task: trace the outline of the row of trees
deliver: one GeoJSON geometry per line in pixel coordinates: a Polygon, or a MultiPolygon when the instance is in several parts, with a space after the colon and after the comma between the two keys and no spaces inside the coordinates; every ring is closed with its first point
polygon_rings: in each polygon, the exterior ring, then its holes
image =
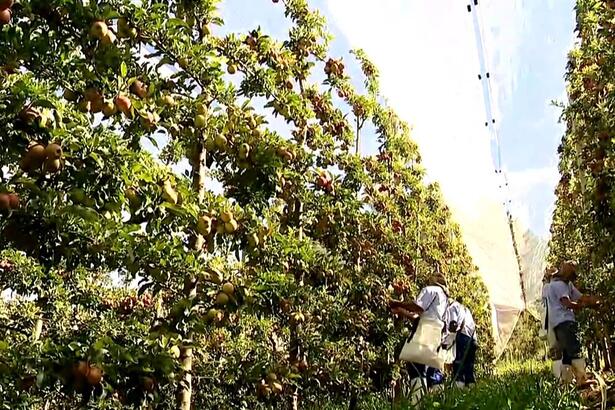
{"type": "MultiPolygon", "coordinates": [[[[615,75],[613,69],[615,62],[615,2],[604,0],[578,0],[576,9],[579,44],[570,52],[567,77],[569,102],[565,108],[563,117],[566,123],[566,133],[559,148],[561,177],[556,191],[557,199],[551,231],[550,258],[553,263],[568,259],[578,260],[580,268],[580,284],[585,290],[601,295],[610,307],[615,299],[615,235],[615,116],[615,75]]],[[[601,315],[598,320],[584,320],[586,337],[590,345],[591,358],[595,365],[603,364],[609,366],[614,355],[613,342],[615,335],[615,322],[611,315],[601,315]]]]}
{"type": "Polygon", "coordinates": [[[486,361],[490,356],[490,315],[484,285],[471,272],[475,270],[436,185],[424,183],[419,153],[407,127],[379,97],[377,69],[360,51],[353,53],[364,75],[364,87],[354,88],[343,60],[328,58],[325,21],[302,0],[273,1],[269,7],[284,7],[290,26],[287,39],[275,40],[259,30],[215,36],[223,22],[217,15],[217,0],[134,1],[25,0],[0,2],[10,13],[0,32],[0,118],[4,126],[0,134],[0,289],[11,290],[12,299],[0,303],[0,405],[11,409],[66,408],[77,403],[107,409],[146,405],[158,408],[259,408],[339,399],[385,389],[399,374],[395,352],[404,336],[404,323],[395,322],[386,308],[389,297],[411,297],[436,269],[447,273],[454,296],[462,294],[478,320],[486,361]],[[360,139],[378,139],[379,155],[367,158],[357,153],[360,139]],[[132,287],[117,286],[117,279],[138,284],[132,287]],[[148,142],[157,146],[156,155],[144,148],[148,142]]]}

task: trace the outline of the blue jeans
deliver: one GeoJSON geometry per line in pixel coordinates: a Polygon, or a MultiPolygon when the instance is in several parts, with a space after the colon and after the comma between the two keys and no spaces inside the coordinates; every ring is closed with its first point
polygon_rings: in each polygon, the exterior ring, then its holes
{"type": "Polygon", "coordinates": [[[475,383],[475,377],[474,370],[477,347],[476,341],[472,338],[459,332],[456,336],[456,356],[453,365],[453,372],[455,381],[464,382],[466,385],[475,383]]]}
{"type": "Polygon", "coordinates": [[[413,363],[408,363],[407,368],[410,379],[417,378],[426,378],[427,388],[431,388],[432,387],[443,383],[443,376],[440,370],[427,366],[423,364],[413,363]]]}

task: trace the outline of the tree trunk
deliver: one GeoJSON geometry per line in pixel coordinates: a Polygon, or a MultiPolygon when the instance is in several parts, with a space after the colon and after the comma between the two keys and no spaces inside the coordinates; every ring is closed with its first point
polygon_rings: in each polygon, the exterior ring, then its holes
{"type": "Polygon", "coordinates": [[[36,320],[33,330],[32,337],[33,341],[38,341],[40,338],[42,333],[43,327],[43,321],[42,317],[38,316],[36,320]]]}
{"type": "MultiPolygon", "coordinates": [[[[178,393],[177,408],[180,410],[191,410],[192,387],[193,350],[192,345],[193,342],[191,333],[185,335],[180,352],[181,367],[183,372],[178,393]]],[[[203,203],[205,191],[205,160],[206,152],[201,142],[196,148],[195,156],[192,160],[192,188],[197,194],[199,204],[203,203]]],[[[184,286],[184,297],[191,299],[195,299],[197,292],[197,278],[190,276],[186,276],[184,286]]],[[[196,234],[192,239],[192,246],[195,251],[200,252],[204,244],[204,239],[202,235],[196,234]]]]}

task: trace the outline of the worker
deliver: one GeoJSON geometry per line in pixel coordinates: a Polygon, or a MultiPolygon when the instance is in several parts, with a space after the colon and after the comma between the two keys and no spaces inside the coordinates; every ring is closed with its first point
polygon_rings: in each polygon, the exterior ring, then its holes
{"type": "Polygon", "coordinates": [[[600,306],[600,302],[595,296],[584,295],[572,284],[576,278],[576,265],[573,261],[562,262],[558,271],[554,274],[546,292],[547,300],[549,326],[553,329],[559,349],[562,353],[561,381],[566,384],[570,383],[575,378],[578,386],[584,386],[588,381],[585,361],[582,355],[575,312],[587,307],[594,308],[600,306]]]}
{"type": "MultiPolygon", "coordinates": [[[[448,305],[448,289],[446,280],[443,274],[437,273],[430,278],[427,286],[422,289],[416,299],[412,302],[408,302],[390,301],[391,309],[394,314],[412,320],[428,318],[441,324],[441,329],[444,330],[445,320],[445,316],[448,305]]],[[[409,387],[411,404],[415,405],[427,390],[432,387],[431,382],[433,377],[428,378],[428,373],[429,367],[423,363],[415,362],[407,363],[407,369],[410,379],[410,385],[409,387]]],[[[435,345],[439,347],[441,340],[441,333],[437,335],[438,340],[435,341],[435,345]]]]}
{"type": "Polygon", "coordinates": [[[552,362],[551,369],[556,379],[560,379],[561,375],[562,357],[562,353],[558,347],[554,331],[549,325],[548,316],[547,294],[549,285],[553,276],[557,271],[558,269],[554,267],[548,267],[545,271],[543,278],[542,294],[543,314],[541,321],[541,328],[539,334],[542,340],[546,341],[548,350],[545,359],[549,358],[552,362]]]}
{"type": "Polygon", "coordinates": [[[457,386],[463,388],[471,385],[475,383],[475,373],[474,371],[477,348],[476,325],[470,310],[463,304],[463,299],[459,297],[451,303],[448,312],[448,330],[456,335],[455,340],[456,350],[453,365],[453,377],[457,386]]]}

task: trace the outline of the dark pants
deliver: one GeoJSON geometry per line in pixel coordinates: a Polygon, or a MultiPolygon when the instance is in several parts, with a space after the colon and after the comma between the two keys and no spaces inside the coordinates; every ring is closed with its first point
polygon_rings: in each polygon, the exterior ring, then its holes
{"type": "Polygon", "coordinates": [[[464,382],[466,385],[475,383],[474,369],[477,347],[476,341],[472,338],[459,332],[456,336],[456,356],[453,365],[453,372],[455,381],[464,382]]]}
{"type": "Polygon", "coordinates": [[[581,344],[578,337],[578,326],[576,322],[572,321],[568,321],[558,324],[554,329],[558,345],[562,353],[562,364],[567,365],[572,365],[572,360],[581,358],[581,344]]]}
{"type": "Polygon", "coordinates": [[[427,366],[423,364],[413,363],[408,363],[407,368],[408,374],[411,379],[416,378],[426,378],[427,389],[437,385],[443,383],[443,376],[440,370],[427,366]]]}

